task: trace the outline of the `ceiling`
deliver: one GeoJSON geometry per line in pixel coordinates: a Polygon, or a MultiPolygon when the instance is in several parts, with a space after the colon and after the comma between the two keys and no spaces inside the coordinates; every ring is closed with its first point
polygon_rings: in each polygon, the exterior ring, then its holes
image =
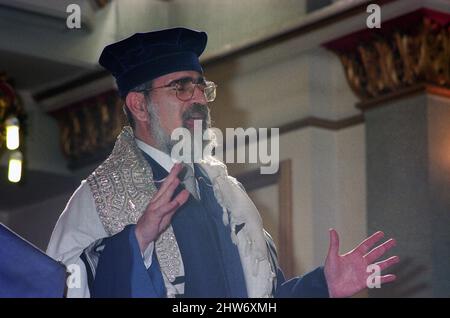
{"type": "Polygon", "coordinates": [[[40,90],[54,85],[58,85],[65,81],[78,77],[87,71],[86,69],[72,65],[61,63],[53,60],[49,60],[30,55],[26,55],[19,53],[0,50],[0,71],[4,71],[8,74],[14,74],[14,81],[16,88],[20,90],[28,90],[32,91],[36,90],[40,90]]]}

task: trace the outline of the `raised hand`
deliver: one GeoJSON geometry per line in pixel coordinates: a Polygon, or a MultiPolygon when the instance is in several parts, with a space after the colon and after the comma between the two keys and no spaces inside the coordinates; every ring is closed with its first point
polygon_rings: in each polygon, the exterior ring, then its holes
{"type": "MultiPolygon", "coordinates": [[[[329,251],[325,263],[325,275],[329,289],[330,297],[348,297],[353,295],[367,287],[367,279],[372,273],[367,271],[368,266],[372,264],[396,244],[395,239],[390,239],[382,244],[372,249],[373,246],[384,236],[384,232],[377,232],[362,242],[353,250],[343,255],[339,255],[339,238],[337,233],[334,229],[330,229],[330,242],[329,251]]],[[[375,263],[383,270],[398,262],[399,260],[398,256],[393,256],[385,260],[375,263]]],[[[381,284],[393,281],[396,279],[395,275],[385,275],[379,277],[381,284]]]]}
{"type": "Polygon", "coordinates": [[[172,201],[171,199],[175,190],[180,182],[179,178],[177,177],[183,168],[181,164],[177,163],[173,167],[158,191],[149,203],[146,209],[138,221],[135,230],[136,237],[138,241],[141,252],[144,252],[148,245],[157,239],[160,234],[169,226],[172,217],[179,207],[187,201],[189,197],[189,193],[186,189],[182,190],[172,201]]]}

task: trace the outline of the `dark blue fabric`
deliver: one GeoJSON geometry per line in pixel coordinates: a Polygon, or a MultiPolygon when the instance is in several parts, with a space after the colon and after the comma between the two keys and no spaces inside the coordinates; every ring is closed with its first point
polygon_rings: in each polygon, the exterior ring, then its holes
{"type": "Polygon", "coordinates": [[[166,297],[166,290],[159,263],[158,259],[157,258],[155,250],[152,255],[152,261],[151,265],[148,269],[147,271],[156,293],[157,297],[162,298],[166,297]]]}
{"type": "Polygon", "coordinates": [[[301,277],[296,277],[286,281],[283,274],[281,270],[278,270],[277,277],[277,287],[275,292],[274,297],[281,298],[328,298],[329,296],[328,288],[324,273],[323,267],[319,267],[314,270],[308,273],[301,277]]]}
{"type": "Polygon", "coordinates": [[[212,231],[211,236],[215,238],[217,246],[221,254],[223,270],[228,285],[229,293],[232,297],[241,298],[247,297],[247,293],[245,279],[239,253],[237,246],[233,243],[230,237],[231,233],[231,229],[230,225],[225,226],[223,222],[223,210],[215,198],[211,182],[207,176],[195,164],[195,173],[199,181],[198,183],[202,200],[201,201],[204,208],[208,213],[207,221],[210,223],[209,227],[212,231]]]}
{"type": "Polygon", "coordinates": [[[158,262],[153,258],[152,266],[147,270],[142,259],[142,255],[135,234],[135,225],[128,225],[122,231],[115,235],[105,239],[105,247],[99,259],[96,271],[91,297],[104,298],[120,297],[122,298],[137,297],[144,298],[165,297],[166,293],[164,284],[158,262]]]}
{"type": "Polygon", "coordinates": [[[207,40],[207,33],[179,27],[175,28],[143,33],[137,33],[125,39],[107,46],[103,50],[99,59],[99,63],[110,72],[116,79],[120,94],[123,98],[133,88],[163,75],[178,71],[185,71],[190,70],[204,73],[199,61],[199,57],[205,49],[207,40]]]}
{"type": "Polygon", "coordinates": [[[35,247],[7,228],[2,224],[0,224],[0,297],[50,297],[55,298],[64,296],[64,292],[66,279],[66,271],[64,266],[57,262],[35,247]]]}
{"type": "MultiPolygon", "coordinates": [[[[185,269],[185,297],[246,297],[247,295],[241,264],[237,248],[231,241],[230,227],[226,228],[222,222],[222,209],[217,203],[211,190],[205,188],[205,184],[200,184],[200,193],[202,200],[198,201],[191,195],[188,200],[177,212],[172,219],[172,225],[179,246],[185,269]]],[[[168,175],[167,171],[146,154],[143,155],[151,165],[155,180],[162,180],[168,175]]],[[[175,194],[179,193],[184,187],[179,186],[175,194]]]]}

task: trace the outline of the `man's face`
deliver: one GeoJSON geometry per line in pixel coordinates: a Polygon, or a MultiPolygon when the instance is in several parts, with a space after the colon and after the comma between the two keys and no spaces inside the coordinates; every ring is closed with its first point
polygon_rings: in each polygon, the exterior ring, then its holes
{"type": "MultiPolygon", "coordinates": [[[[180,100],[177,96],[177,91],[170,87],[153,89],[150,94],[150,100],[149,113],[151,118],[150,129],[154,138],[160,142],[159,148],[164,151],[171,151],[170,137],[174,129],[182,127],[188,128],[193,133],[194,120],[203,120],[203,129],[210,128],[210,115],[206,98],[203,92],[196,86],[194,90],[192,98],[186,101],[180,100]]],[[[162,87],[181,80],[191,79],[195,84],[203,76],[196,71],[181,71],[168,74],[160,77],[153,80],[153,88],[162,87]]]]}

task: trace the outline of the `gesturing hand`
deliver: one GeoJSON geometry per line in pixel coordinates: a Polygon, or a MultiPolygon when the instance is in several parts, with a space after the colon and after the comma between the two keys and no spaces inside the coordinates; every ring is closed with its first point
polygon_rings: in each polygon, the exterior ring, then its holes
{"type": "Polygon", "coordinates": [[[160,234],[169,226],[172,217],[178,208],[188,200],[189,196],[189,192],[184,189],[172,200],[171,199],[175,190],[180,182],[177,176],[183,168],[182,164],[176,163],[172,168],[169,174],[164,181],[158,191],[149,203],[146,209],[138,221],[135,230],[136,237],[138,241],[141,252],[144,252],[148,245],[157,239],[160,234]]]}
{"type": "MultiPolygon", "coordinates": [[[[395,239],[390,239],[384,243],[372,249],[373,246],[384,236],[384,232],[377,232],[362,242],[353,250],[343,255],[339,255],[339,238],[337,233],[334,229],[330,229],[330,242],[329,251],[325,263],[325,275],[329,289],[330,297],[348,297],[353,295],[367,287],[367,278],[373,273],[367,272],[368,266],[385,254],[391,248],[396,244],[395,239]]],[[[383,270],[398,262],[399,260],[398,256],[393,256],[385,260],[375,263],[383,270]]],[[[395,275],[386,275],[379,277],[381,284],[392,281],[396,279],[395,275]]]]}

